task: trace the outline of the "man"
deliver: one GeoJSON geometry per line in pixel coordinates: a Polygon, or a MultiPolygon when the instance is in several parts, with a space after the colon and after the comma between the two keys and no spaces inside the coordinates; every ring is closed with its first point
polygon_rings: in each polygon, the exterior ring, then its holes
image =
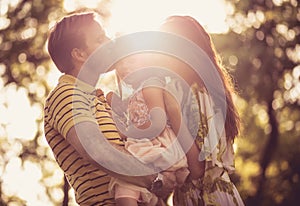
{"type": "MultiPolygon", "coordinates": [[[[109,40],[101,26],[95,19],[95,13],[83,13],[81,14],[75,14],[66,17],[56,24],[50,33],[48,45],[48,51],[53,61],[59,70],[64,74],[60,77],[58,85],[54,89],[49,95],[45,103],[44,118],[45,136],[55,156],[56,160],[63,171],[71,186],[74,188],[76,200],[79,205],[115,205],[115,201],[108,191],[108,186],[110,179],[110,175],[144,187],[149,188],[157,181],[157,174],[146,176],[138,176],[132,177],[118,174],[105,168],[93,160],[80,142],[80,138],[88,139],[92,137],[103,138],[100,134],[102,132],[107,140],[114,145],[121,146],[123,145],[115,125],[110,115],[110,108],[105,99],[102,91],[95,92],[94,86],[96,82],[94,80],[88,81],[82,79],[78,79],[82,66],[97,47],[109,40]]],[[[167,181],[173,177],[165,177],[164,184],[172,184],[172,181],[167,181]]],[[[89,74],[94,77],[98,75],[95,70],[95,74],[89,74]]],[[[111,156],[108,163],[113,164],[111,156]]],[[[103,156],[104,161],[109,157],[103,156]]]]}

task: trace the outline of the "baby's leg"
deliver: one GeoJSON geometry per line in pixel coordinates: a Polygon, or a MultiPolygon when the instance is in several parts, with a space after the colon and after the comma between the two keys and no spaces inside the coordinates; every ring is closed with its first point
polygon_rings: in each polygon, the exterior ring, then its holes
{"type": "Polygon", "coordinates": [[[137,200],[129,197],[121,197],[123,198],[118,198],[114,201],[116,201],[116,206],[138,206],[137,200]]]}
{"type": "Polygon", "coordinates": [[[116,206],[138,206],[138,201],[140,197],[140,192],[138,191],[132,190],[126,187],[120,185],[116,185],[115,188],[115,194],[116,206]]]}

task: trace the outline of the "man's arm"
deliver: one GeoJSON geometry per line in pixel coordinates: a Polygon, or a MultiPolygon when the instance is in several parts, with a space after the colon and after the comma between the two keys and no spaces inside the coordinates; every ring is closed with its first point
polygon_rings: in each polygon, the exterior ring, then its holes
{"type": "MultiPolygon", "coordinates": [[[[106,167],[100,164],[99,165],[99,161],[106,164],[116,164],[120,162],[124,163],[119,168],[124,167],[130,168],[130,165],[133,170],[137,167],[141,165],[141,162],[139,165],[136,160],[135,162],[133,156],[129,159],[127,158],[125,162],[121,160],[116,159],[121,156],[120,154],[115,156],[114,155],[117,151],[112,146],[108,148],[110,145],[107,141],[102,138],[99,128],[95,123],[86,121],[87,122],[81,122],[72,127],[67,134],[66,140],[72,145],[81,156],[93,164],[100,169],[104,171],[114,177],[122,179],[126,181],[143,187],[150,188],[152,181],[156,178],[156,174],[145,176],[131,176],[120,174],[115,171],[110,170],[106,167]],[[98,149],[98,156],[95,152],[89,153],[82,144],[82,141],[87,142],[88,138],[92,140],[91,143],[96,139],[100,140],[101,145],[99,144],[90,145],[87,149],[95,150],[98,149]],[[97,156],[98,161],[91,157],[90,154],[97,156]],[[107,143],[109,145],[104,145],[107,143]]],[[[127,157],[127,155],[123,153],[123,158],[127,157]]],[[[90,143],[86,143],[86,145],[90,143]]]]}
{"type": "MultiPolygon", "coordinates": [[[[149,175],[138,176],[133,175],[127,175],[125,170],[136,171],[138,175],[140,171],[142,175],[143,167],[147,170],[147,167],[133,157],[125,154],[125,149],[121,147],[117,149],[119,150],[123,149],[124,153],[119,152],[108,143],[101,135],[98,125],[92,122],[85,121],[77,124],[71,128],[67,134],[67,140],[77,151],[82,157],[113,177],[118,178],[133,184],[150,189],[153,182],[158,175],[154,172],[149,175]],[[98,162],[106,164],[114,165],[116,166],[111,168],[123,169],[125,173],[121,174],[116,171],[109,169],[98,162]],[[92,151],[88,152],[82,144],[83,141],[86,146],[89,142],[93,143],[92,151]],[[91,154],[98,159],[97,161],[89,155],[91,154]],[[100,140],[95,142],[94,140],[100,140]]],[[[162,192],[168,192],[174,188],[176,177],[171,175],[164,175],[163,182],[163,188],[162,192]]]]}

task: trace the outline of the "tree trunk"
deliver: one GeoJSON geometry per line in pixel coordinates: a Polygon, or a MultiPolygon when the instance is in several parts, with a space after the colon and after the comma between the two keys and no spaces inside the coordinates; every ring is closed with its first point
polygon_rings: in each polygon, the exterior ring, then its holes
{"type": "Polygon", "coordinates": [[[261,166],[260,174],[258,178],[258,185],[256,194],[254,198],[253,198],[255,205],[263,205],[263,196],[262,196],[266,179],[266,170],[268,167],[270,163],[278,145],[279,136],[278,125],[275,112],[272,107],[272,98],[268,103],[268,109],[269,123],[271,127],[271,132],[268,140],[263,151],[260,162],[260,168],[261,166]]]}

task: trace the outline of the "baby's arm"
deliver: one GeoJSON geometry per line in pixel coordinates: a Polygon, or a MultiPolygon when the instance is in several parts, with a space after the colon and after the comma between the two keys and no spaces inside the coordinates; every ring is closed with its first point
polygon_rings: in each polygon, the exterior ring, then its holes
{"type": "MultiPolygon", "coordinates": [[[[165,91],[160,88],[149,87],[143,89],[143,95],[146,103],[149,109],[150,110],[154,108],[159,108],[164,112],[162,113],[166,114],[166,109],[168,109],[164,106],[167,105],[164,99],[164,92],[165,91]]],[[[169,170],[161,172],[164,174],[173,175],[177,176],[176,177],[176,185],[181,186],[184,182],[187,176],[190,172],[185,168],[181,168],[173,172],[169,170]]],[[[189,155],[193,152],[193,159],[197,159],[195,148],[192,145],[192,148],[188,151],[189,155]]],[[[178,106],[177,111],[173,111],[175,114],[175,112],[179,113],[180,111],[179,107],[178,106]]],[[[177,115],[172,115],[171,117],[173,121],[176,116],[177,115]]],[[[190,166],[188,167],[194,167],[191,169],[200,169],[197,167],[190,166]]],[[[191,161],[189,161],[190,165],[196,163],[191,161]]],[[[153,118],[162,118],[158,116],[153,118]]],[[[171,118],[170,117],[169,113],[167,118],[171,118]]],[[[194,177],[194,173],[190,175],[194,177]]],[[[165,121],[164,125],[165,127],[166,123],[165,121]]]]}
{"type": "Polygon", "coordinates": [[[156,87],[147,87],[142,89],[143,96],[146,104],[149,110],[150,120],[151,121],[144,122],[146,123],[139,128],[144,128],[153,127],[162,131],[165,128],[167,121],[164,103],[163,92],[164,91],[160,88],[156,87]]]}
{"type": "Polygon", "coordinates": [[[167,105],[166,110],[169,120],[171,124],[172,128],[177,136],[180,143],[186,153],[186,155],[190,172],[190,178],[193,179],[197,179],[203,176],[205,168],[205,162],[203,161],[199,161],[198,159],[200,152],[199,148],[196,145],[193,138],[188,129],[187,126],[184,121],[182,121],[181,109],[178,103],[172,95],[167,92],[164,92],[164,97],[165,105],[167,105]]]}
{"type": "Polygon", "coordinates": [[[165,128],[167,121],[167,120],[164,108],[163,100],[162,91],[160,88],[148,87],[143,89],[142,90],[142,94],[149,112],[149,116],[148,121],[146,121],[138,125],[134,124],[131,122],[126,128],[122,128],[122,124],[121,126],[117,128],[123,133],[128,137],[135,138],[141,138],[139,139],[146,138],[151,139],[160,135],[161,133],[165,128]]]}
{"type": "Polygon", "coordinates": [[[117,115],[123,115],[124,112],[126,112],[127,103],[126,101],[122,101],[122,100],[118,95],[111,91],[106,95],[107,104],[108,103],[109,105],[117,115]]]}

